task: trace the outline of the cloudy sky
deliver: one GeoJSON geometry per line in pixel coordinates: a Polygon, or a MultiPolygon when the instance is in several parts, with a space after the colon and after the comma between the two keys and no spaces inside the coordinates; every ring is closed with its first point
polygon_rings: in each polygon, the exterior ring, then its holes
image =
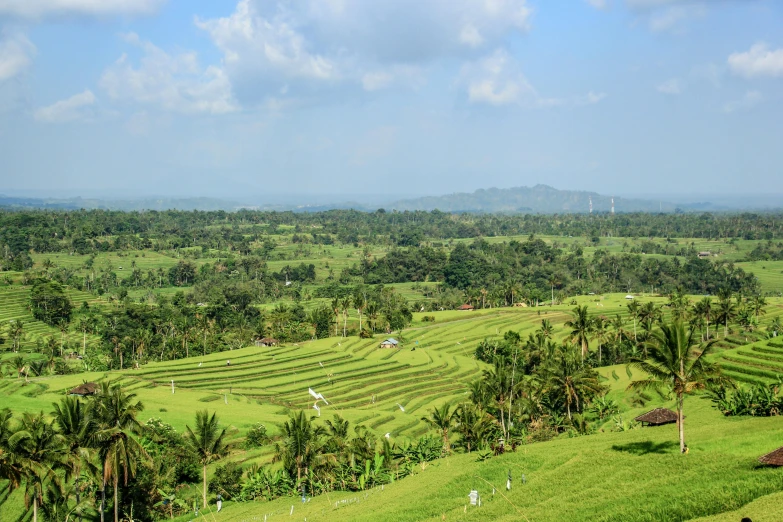
{"type": "Polygon", "coordinates": [[[663,193],[783,193],[783,1],[769,0],[0,0],[0,193],[64,195],[270,197],[276,194],[439,194],[483,188],[542,184],[618,194],[663,193]]]}

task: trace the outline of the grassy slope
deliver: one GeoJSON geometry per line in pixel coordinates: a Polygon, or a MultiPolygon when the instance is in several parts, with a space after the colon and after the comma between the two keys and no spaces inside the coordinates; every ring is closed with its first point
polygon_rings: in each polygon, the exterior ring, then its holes
{"type": "MultiPolygon", "coordinates": [[[[481,367],[470,356],[477,343],[486,337],[500,336],[509,329],[531,332],[543,318],[549,318],[560,332],[570,304],[548,309],[509,309],[468,312],[435,312],[436,324],[422,323],[418,313],[413,326],[404,332],[405,344],[402,350],[377,350],[378,340],[330,339],[278,348],[249,348],[183,360],[149,364],[140,370],[36,379],[27,386],[19,379],[0,380],[0,407],[11,406],[16,411],[49,411],[65,390],[85,380],[120,378],[147,406],[142,418],[160,417],[180,431],[192,421],[196,409],[217,410],[223,424],[231,426],[231,438],[240,437],[253,422],[265,422],[274,435],[286,417],[289,406],[311,408],[306,386],[314,386],[333,402],[323,409],[325,419],[337,411],[353,423],[364,423],[380,434],[390,431],[397,442],[425,433],[420,417],[437,404],[459,401],[481,367]],[[170,378],[177,382],[176,394],[171,395],[170,378]],[[397,401],[406,406],[406,414],[398,410],[397,401]],[[375,392],[377,401],[372,405],[369,396],[375,392]]],[[[449,519],[461,518],[466,491],[484,482],[471,477],[477,475],[500,486],[508,466],[530,477],[526,490],[515,489],[510,499],[532,520],[669,520],[675,513],[666,511],[671,496],[691,516],[706,515],[737,507],[780,486],[781,475],[753,469],[754,458],[780,445],[781,419],[725,419],[703,399],[689,399],[686,425],[691,453],[683,460],[676,452],[674,427],[605,434],[532,445],[481,465],[471,456],[456,456],[427,468],[422,474],[376,492],[331,494],[332,501],[357,499],[363,502],[338,508],[340,519],[361,519],[367,516],[387,520],[439,518],[441,509],[449,519]],[[721,507],[706,509],[690,508],[689,499],[721,507]],[[644,519],[639,513],[649,500],[655,515],[644,519]],[[709,496],[728,489],[725,502],[709,496]],[[683,479],[673,472],[686,462],[683,479]]],[[[600,370],[613,389],[611,396],[623,404],[623,417],[629,419],[647,409],[631,408],[623,392],[629,380],[623,366],[600,370]]],[[[228,505],[222,520],[240,520],[254,514],[291,509],[289,498],[268,504],[228,505]]],[[[580,298],[594,314],[626,313],[624,295],[580,298]]],[[[497,497],[467,519],[515,517],[508,504],[497,497]]],[[[305,505],[309,521],[337,516],[322,498],[305,505]]],[[[269,451],[237,452],[231,458],[243,462],[268,462],[269,451]]],[[[782,312],[776,299],[764,321],[782,312]]],[[[750,347],[722,351],[717,355],[741,353],[750,347]]],[[[486,500],[491,491],[481,490],[486,500]]]]}
{"type": "MultiPolygon", "coordinates": [[[[570,520],[681,520],[733,511],[731,516],[714,520],[738,520],[740,516],[765,514],[760,520],[781,520],[783,505],[776,502],[781,496],[764,497],[781,490],[783,469],[756,467],[756,457],[779,446],[783,418],[724,418],[703,399],[693,397],[686,401],[686,436],[691,451],[685,457],[678,454],[676,426],[672,425],[558,440],[521,447],[517,451],[479,464],[473,455],[457,455],[431,465],[416,475],[391,485],[366,492],[347,492],[320,496],[303,505],[295,498],[279,499],[269,503],[226,503],[218,520],[249,520],[269,515],[268,520],[287,518],[292,504],[296,519],[319,520],[509,520],[561,521],[570,520]],[[505,500],[500,494],[492,495],[492,485],[502,492],[509,468],[514,476],[514,487],[505,500]],[[470,489],[478,489],[483,499],[483,507],[465,509],[470,489]],[[528,482],[523,485],[520,480],[523,472],[528,482]]],[[[624,377],[613,384],[618,393],[628,383],[623,368],[613,368],[624,377]]]]}

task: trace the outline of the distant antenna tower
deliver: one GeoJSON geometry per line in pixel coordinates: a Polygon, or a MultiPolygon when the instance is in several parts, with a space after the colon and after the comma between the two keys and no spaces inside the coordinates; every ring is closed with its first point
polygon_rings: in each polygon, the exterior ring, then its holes
{"type": "Polygon", "coordinates": [[[613,215],[615,214],[614,199],[612,196],[611,201],[611,214],[613,215]]]}
{"type": "Polygon", "coordinates": [[[593,208],[592,199],[590,195],[589,198],[589,213],[592,214],[593,210],[593,208]]]}

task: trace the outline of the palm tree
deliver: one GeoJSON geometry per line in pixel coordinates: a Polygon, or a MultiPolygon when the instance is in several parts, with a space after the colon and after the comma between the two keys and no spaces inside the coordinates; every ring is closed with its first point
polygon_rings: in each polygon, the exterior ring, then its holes
{"type": "Polygon", "coordinates": [[[568,418],[572,420],[572,405],[574,405],[577,411],[582,411],[584,404],[589,402],[591,396],[600,394],[603,389],[599,382],[595,371],[578,362],[574,354],[570,350],[561,353],[547,364],[543,369],[542,375],[546,386],[565,404],[568,418]]]}
{"type": "Polygon", "coordinates": [[[763,315],[767,312],[764,307],[767,305],[766,299],[762,296],[758,294],[749,299],[749,306],[758,320],[759,315],[763,315]]]}
{"type": "Polygon", "coordinates": [[[203,410],[196,413],[196,431],[194,433],[189,426],[186,426],[188,443],[193,451],[198,455],[199,460],[203,467],[203,486],[202,499],[204,508],[207,504],[207,486],[206,473],[207,465],[214,461],[219,459],[228,454],[229,448],[225,441],[226,433],[226,428],[220,429],[216,412],[210,416],[207,410],[203,410]]]}
{"type": "Polygon", "coordinates": [[[680,444],[680,452],[685,453],[683,405],[684,395],[703,387],[710,381],[718,379],[717,369],[706,361],[706,357],[716,340],[698,344],[695,339],[695,331],[691,329],[687,331],[683,321],[675,321],[669,324],[661,324],[658,330],[653,333],[648,341],[650,361],[634,357],[631,365],[649,376],[645,379],[634,381],[628,386],[628,390],[667,388],[675,393],[677,400],[677,410],[680,444]]]}
{"type": "Polygon", "coordinates": [[[199,329],[203,332],[203,355],[206,355],[207,351],[207,336],[209,332],[211,332],[213,326],[213,322],[204,314],[197,316],[197,321],[199,329]]]}
{"type": "Polygon", "coordinates": [[[632,300],[627,306],[629,313],[634,322],[634,341],[637,342],[637,330],[636,326],[639,315],[640,309],[640,304],[637,300],[632,300]]]}
{"type": "Polygon", "coordinates": [[[706,340],[709,340],[710,337],[709,332],[709,326],[712,318],[713,312],[712,305],[712,301],[710,297],[704,297],[693,305],[693,311],[694,315],[702,317],[704,319],[706,326],[706,340]]]}
{"type": "Polygon", "coordinates": [[[20,320],[13,320],[9,322],[9,326],[8,328],[9,334],[13,339],[13,349],[14,353],[18,352],[20,347],[20,343],[24,340],[25,336],[25,329],[24,322],[20,320]]]}
{"type": "Polygon", "coordinates": [[[434,408],[428,416],[420,418],[430,426],[440,431],[443,439],[444,451],[446,454],[450,453],[449,432],[456,420],[454,411],[451,411],[450,404],[445,404],[438,408],[434,408]]]}
{"type": "Polygon", "coordinates": [[[281,461],[291,476],[296,475],[297,482],[301,481],[303,475],[307,475],[310,469],[329,457],[321,452],[324,446],[322,439],[326,432],[322,426],[316,426],[306,415],[303,411],[291,414],[288,421],[283,424],[283,436],[282,443],[276,443],[276,453],[273,461],[281,461]]]}
{"type": "Polygon", "coordinates": [[[65,478],[68,482],[72,477],[76,477],[77,483],[74,488],[77,507],[80,503],[80,492],[78,484],[83,468],[87,467],[94,476],[99,469],[92,464],[92,452],[89,446],[91,431],[95,426],[88,415],[87,409],[77,397],[69,396],[64,398],[59,403],[53,403],[52,416],[58,429],[64,440],[67,463],[65,478]]]}
{"type": "Polygon", "coordinates": [[[44,494],[50,483],[59,480],[56,471],[63,463],[64,449],[63,438],[54,430],[53,421],[47,422],[42,412],[36,415],[25,413],[21,420],[19,429],[8,438],[8,445],[25,483],[25,503],[28,507],[31,499],[33,504],[33,521],[37,522],[38,508],[44,499],[44,494]]]}
{"type": "Polygon", "coordinates": [[[0,411],[0,479],[4,479],[9,481],[9,487],[12,489],[17,488],[21,481],[21,472],[16,462],[15,455],[9,451],[8,440],[12,434],[11,423],[12,413],[9,408],[5,408],[0,411]]]}
{"type": "Polygon", "coordinates": [[[730,296],[726,297],[723,296],[719,299],[717,309],[715,314],[716,322],[724,325],[724,338],[727,337],[728,331],[728,324],[736,318],[737,314],[737,307],[730,296]]]}
{"type": "Polygon", "coordinates": [[[545,339],[551,339],[554,333],[554,328],[549,319],[543,319],[539,330],[545,339]]]}
{"type": "Polygon", "coordinates": [[[553,273],[548,277],[547,282],[551,288],[551,306],[554,306],[554,290],[555,286],[558,286],[562,283],[558,275],[553,273]]]}
{"type": "Polygon", "coordinates": [[[599,365],[601,364],[602,358],[602,346],[608,341],[610,333],[608,329],[609,323],[608,319],[604,316],[599,316],[593,319],[593,329],[594,337],[598,345],[599,365]]]}
{"type": "Polygon", "coordinates": [[[581,346],[582,360],[587,355],[589,347],[589,336],[593,330],[593,322],[588,313],[588,306],[576,306],[572,311],[573,319],[565,322],[564,326],[571,329],[570,335],[573,343],[574,342],[581,346]]]}
{"type": "Polygon", "coordinates": [[[455,430],[460,437],[457,443],[465,448],[469,454],[472,449],[480,449],[485,443],[496,425],[491,417],[482,408],[470,403],[466,403],[457,407],[453,415],[456,420],[455,430]]]}
{"type": "Polygon", "coordinates": [[[108,382],[103,382],[90,411],[96,425],[92,438],[94,444],[98,449],[98,453],[103,466],[101,512],[101,519],[103,520],[105,505],[105,487],[108,480],[113,480],[114,496],[114,520],[118,522],[118,482],[121,469],[124,473],[124,482],[126,485],[129,476],[135,476],[137,461],[148,458],[145,451],[131,434],[141,434],[143,429],[136,416],[145,408],[140,401],[134,403],[135,393],[125,393],[120,385],[110,386],[108,382]]]}
{"type": "Polygon", "coordinates": [[[340,300],[340,308],[342,312],[344,320],[343,337],[346,337],[347,323],[347,315],[348,309],[350,309],[352,304],[352,300],[351,296],[346,296],[340,300]]]}

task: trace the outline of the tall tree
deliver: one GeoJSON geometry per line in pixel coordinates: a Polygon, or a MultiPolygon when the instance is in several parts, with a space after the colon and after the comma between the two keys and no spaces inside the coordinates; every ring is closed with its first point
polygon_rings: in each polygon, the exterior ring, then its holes
{"type": "Polygon", "coordinates": [[[140,401],[135,401],[136,394],[124,392],[120,385],[111,386],[108,382],[103,382],[89,413],[95,418],[96,428],[92,437],[93,444],[98,448],[98,453],[103,466],[101,510],[101,517],[103,521],[105,506],[105,489],[107,482],[112,481],[114,493],[114,520],[118,522],[118,489],[120,472],[123,472],[125,485],[129,476],[135,476],[138,461],[147,458],[147,454],[131,434],[142,434],[143,428],[136,416],[145,408],[140,401]]]}
{"type": "Polygon", "coordinates": [[[712,340],[702,344],[697,343],[694,330],[686,328],[682,321],[675,321],[668,324],[661,324],[658,330],[653,333],[647,342],[648,348],[649,360],[636,358],[632,360],[631,365],[646,374],[647,378],[634,381],[628,386],[628,390],[645,389],[667,389],[676,395],[680,448],[681,453],[686,452],[683,416],[684,396],[697,389],[703,388],[710,381],[719,379],[718,369],[707,362],[706,357],[716,340],[712,340]]]}
{"type": "Polygon", "coordinates": [[[589,347],[589,337],[593,330],[593,322],[588,313],[588,306],[576,306],[572,311],[572,319],[565,322],[565,326],[571,329],[570,334],[571,340],[581,346],[582,359],[586,358],[589,347]]]}
{"type": "Polygon", "coordinates": [[[42,412],[36,415],[25,413],[22,418],[18,429],[8,438],[8,447],[14,458],[25,484],[25,502],[28,507],[31,499],[33,506],[33,521],[38,522],[38,507],[44,499],[44,494],[50,482],[59,480],[56,472],[64,463],[64,446],[62,436],[57,433],[53,425],[53,421],[47,421],[42,412]]]}
{"type": "Polygon", "coordinates": [[[290,415],[288,420],[283,425],[283,438],[281,442],[276,444],[276,452],[274,460],[282,462],[291,476],[296,476],[297,482],[301,481],[303,476],[307,475],[310,469],[328,457],[321,451],[324,446],[323,436],[327,433],[322,426],[316,426],[303,410],[290,415]]]}
{"type": "Polygon", "coordinates": [[[542,373],[542,378],[546,386],[563,405],[565,405],[568,418],[572,420],[572,406],[578,411],[583,411],[585,404],[589,403],[592,397],[600,393],[603,389],[598,380],[598,376],[596,372],[579,361],[571,349],[559,353],[544,366],[542,373]]]}
{"type": "Polygon", "coordinates": [[[443,404],[440,408],[437,407],[432,410],[429,415],[421,418],[426,423],[439,431],[443,439],[443,447],[446,454],[450,453],[451,449],[449,439],[449,432],[453,426],[456,419],[454,413],[449,404],[443,404]]]}
{"type": "Polygon", "coordinates": [[[219,428],[219,422],[215,412],[210,416],[207,410],[203,410],[196,413],[196,427],[195,432],[188,426],[186,426],[187,434],[187,441],[190,447],[198,456],[199,460],[202,465],[203,476],[202,507],[207,506],[207,488],[206,471],[207,467],[210,463],[227,455],[229,451],[229,447],[225,440],[226,434],[226,428],[219,428]]]}

